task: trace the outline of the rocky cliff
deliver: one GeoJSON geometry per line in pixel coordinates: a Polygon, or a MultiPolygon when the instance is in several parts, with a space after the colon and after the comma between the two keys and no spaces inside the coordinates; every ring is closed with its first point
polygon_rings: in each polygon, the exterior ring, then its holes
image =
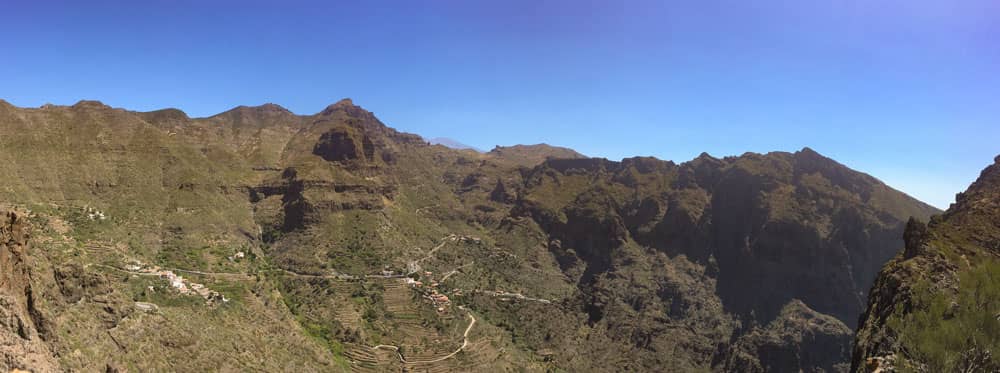
{"type": "Polygon", "coordinates": [[[928,225],[915,219],[909,222],[904,233],[905,249],[882,269],[870,292],[867,309],[860,319],[854,347],[852,366],[854,371],[865,372],[898,369],[921,371],[1000,371],[1000,358],[995,353],[1000,347],[1000,274],[1000,156],[994,164],[983,170],[980,176],[965,192],[958,194],[956,201],[944,214],[932,217],[928,225]]]}
{"type": "MultiPolygon", "coordinates": [[[[903,224],[909,216],[927,217],[935,210],[894,191],[873,178],[851,170],[807,148],[795,153],[748,154],[720,159],[705,155],[680,165],[650,158],[636,158],[615,162],[597,159],[551,160],[523,173],[509,216],[527,218],[544,233],[542,242],[577,292],[574,300],[562,309],[611,341],[627,341],[630,351],[603,361],[643,370],[674,364],[691,367],[710,365],[726,370],[761,369],[769,371],[846,370],[852,325],[863,308],[866,291],[881,264],[902,248],[903,224]],[[823,320],[824,327],[798,321],[803,313],[786,310],[806,308],[814,321],[823,320]],[[764,336],[782,334],[792,341],[775,346],[764,336]],[[764,352],[784,348],[784,354],[764,352]]],[[[561,329],[568,326],[523,319],[514,321],[521,328],[546,332],[546,340],[537,340],[538,345],[557,351],[573,344],[561,329]]],[[[522,229],[510,219],[497,227],[503,230],[522,229]]],[[[607,369],[613,365],[581,366],[577,369],[607,369]]]]}
{"type": "Polygon", "coordinates": [[[42,336],[42,331],[46,326],[37,305],[38,293],[33,289],[32,280],[28,224],[26,220],[27,216],[22,212],[0,208],[0,370],[7,371],[18,369],[39,372],[54,372],[60,370],[56,359],[42,336]]]}

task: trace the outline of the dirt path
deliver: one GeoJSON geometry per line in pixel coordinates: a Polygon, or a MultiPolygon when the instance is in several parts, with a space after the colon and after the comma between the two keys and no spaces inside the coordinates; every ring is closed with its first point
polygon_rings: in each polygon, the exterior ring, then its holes
{"type": "Polygon", "coordinates": [[[446,355],[429,360],[409,361],[399,353],[399,347],[394,345],[377,345],[372,347],[371,350],[388,349],[395,351],[400,362],[407,364],[428,364],[443,361],[453,357],[466,348],[469,345],[468,336],[477,321],[471,312],[467,311],[463,306],[457,306],[466,312],[470,319],[470,322],[463,334],[463,341],[461,346],[454,351],[446,355]]]}
{"type": "Polygon", "coordinates": [[[158,274],[154,273],[141,272],[126,270],[126,269],[108,265],[100,264],[91,264],[83,266],[85,268],[89,266],[94,266],[112,269],[118,271],[136,275],[147,276],[159,276],[158,274]]]}
{"type": "Polygon", "coordinates": [[[368,274],[360,276],[356,276],[345,274],[318,275],[295,272],[287,269],[281,269],[284,273],[295,277],[314,278],[345,280],[345,281],[352,280],[357,280],[371,278],[391,279],[396,278],[403,278],[407,276],[402,274],[386,275],[368,274]]]}
{"type": "MultiPolygon", "coordinates": [[[[176,268],[160,267],[161,270],[175,272],[196,274],[208,276],[225,277],[235,277],[244,280],[253,278],[250,274],[238,272],[208,272],[193,270],[180,269],[176,268]]],[[[159,276],[159,273],[148,272],[133,271],[118,267],[109,265],[95,263],[90,265],[112,269],[131,274],[145,276],[159,276]]]]}
{"type": "Polygon", "coordinates": [[[423,257],[414,261],[413,262],[418,264],[433,257],[435,253],[446,245],[450,241],[457,241],[458,236],[454,234],[449,235],[444,237],[440,243],[429,251],[426,256],[423,257]]]}
{"type": "Polygon", "coordinates": [[[288,275],[296,277],[310,278],[333,279],[350,280],[354,280],[358,278],[351,275],[342,274],[324,275],[318,275],[295,272],[287,269],[281,269],[281,271],[288,275]]]}
{"type": "Polygon", "coordinates": [[[475,290],[471,292],[478,293],[483,293],[491,295],[495,297],[504,298],[511,298],[526,301],[530,301],[537,302],[545,304],[550,304],[554,302],[548,299],[529,297],[524,295],[520,293],[516,293],[508,292],[500,290],[488,291],[475,290]]]}
{"type": "Polygon", "coordinates": [[[445,274],[438,282],[442,283],[450,277],[455,274],[458,273],[458,270],[469,266],[474,264],[474,261],[456,268],[453,270],[445,274]]]}
{"type": "Polygon", "coordinates": [[[196,274],[208,276],[227,277],[236,277],[249,278],[253,277],[250,274],[238,272],[207,272],[194,270],[190,270],[174,268],[162,268],[162,269],[171,271],[176,272],[196,274]]]}

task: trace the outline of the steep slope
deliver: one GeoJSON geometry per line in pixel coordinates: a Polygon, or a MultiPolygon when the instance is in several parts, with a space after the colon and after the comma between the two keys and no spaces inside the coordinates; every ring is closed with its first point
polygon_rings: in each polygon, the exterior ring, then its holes
{"type": "MultiPolygon", "coordinates": [[[[238,154],[224,150],[223,143],[208,148],[144,121],[143,115],[109,107],[95,102],[82,102],[70,107],[49,106],[41,109],[0,108],[0,168],[4,176],[0,190],[3,201],[31,208],[21,216],[19,229],[32,232],[31,254],[12,264],[31,263],[29,281],[17,281],[33,291],[12,291],[17,304],[27,304],[39,336],[58,359],[56,370],[244,370],[249,361],[260,369],[288,370],[347,370],[346,364],[338,364],[325,346],[299,328],[265,276],[255,273],[268,264],[253,255],[252,235],[257,231],[246,189],[255,180],[251,166],[238,154]],[[244,273],[237,276],[220,276],[185,273],[186,280],[164,280],[163,268],[244,273]],[[242,251],[252,251],[246,260],[225,259],[242,251]],[[212,297],[201,297],[199,288],[212,297]]],[[[183,113],[168,110],[157,114],[182,126],[190,124],[183,113]]],[[[46,364],[25,363],[24,368],[46,372],[46,364]]]]}
{"type": "Polygon", "coordinates": [[[903,246],[902,229],[910,216],[926,219],[936,210],[808,149],[716,159],[706,154],[681,164],[645,157],[616,162],[586,158],[572,150],[541,145],[502,148],[483,154],[430,145],[418,136],[395,131],[349,100],[342,100],[313,115],[296,115],[274,104],[237,108],[209,118],[190,118],[176,109],[137,113],[90,102],[30,110],[0,103],[0,173],[0,200],[31,208],[38,218],[50,281],[44,293],[54,338],[46,341],[65,369],[93,370],[108,364],[144,370],[183,369],[239,369],[240,363],[268,355],[269,370],[539,371],[557,369],[573,371],[846,370],[850,331],[877,270],[903,246]],[[202,298],[148,272],[152,267],[184,274],[184,280],[219,294],[202,298]],[[161,345],[164,352],[151,359],[149,345],[161,345]],[[232,359],[210,360],[209,354],[221,354],[232,359]]]}
{"type": "MultiPolygon", "coordinates": [[[[780,317],[780,310],[798,299],[819,313],[832,315],[841,327],[827,328],[841,344],[826,352],[839,357],[838,369],[846,369],[849,340],[844,332],[862,310],[865,291],[881,265],[903,246],[899,237],[908,216],[928,216],[936,210],[891,189],[871,177],[847,169],[807,148],[797,153],[748,154],[718,160],[706,155],[681,165],[649,158],[632,158],[617,163],[599,159],[550,160],[533,169],[522,172],[521,182],[504,187],[515,197],[507,219],[504,212],[480,221],[497,221],[495,238],[509,247],[546,247],[558,264],[568,290],[552,291],[557,286],[518,282],[517,286],[537,294],[567,297],[559,312],[572,316],[561,324],[541,315],[536,320],[519,313],[508,320],[535,349],[557,350],[556,357],[596,356],[587,362],[560,361],[575,369],[625,369],[653,370],[668,366],[681,370],[725,362],[732,351],[725,347],[780,317]],[[589,342],[597,338],[626,344],[617,350],[603,343],[589,344],[578,339],[580,325],[587,325],[589,342]]],[[[479,192],[484,200],[491,184],[486,179],[479,192]]],[[[773,361],[761,361],[759,366],[775,366],[773,361]]]]}
{"type": "Polygon", "coordinates": [[[850,355],[849,344],[853,333],[843,323],[830,316],[820,314],[810,309],[798,300],[788,303],[777,318],[764,328],[757,328],[739,339],[737,343],[731,346],[723,370],[733,372],[766,372],[773,371],[790,372],[815,370],[834,371],[843,370],[844,363],[850,355]]]}
{"type": "Polygon", "coordinates": [[[1000,271],[1000,155],[994,164],[986,168],[968,190],[958,195],[955,203],[944,214],[931,218],[928,225],[916,220],[909,221],[904,236],[906,249],[883,268],[870,293],[867,311],[861,318],[855,344],[852,366],[855,371],[889,370],[893,367],[918,371],[1000,371],[1000,357],[994,353],[1000,349],[1000,271]]]}
{"type": "Polygon", "coordinates": [[[27,223],[24,213],[6,210],[0,206],[0,268],[4,269],[0,275],[0,369],[11,372],[15,369],[32,369],[39,372],[54,372],[59,370],[59,366],[54,355],[40,334],[46,327],[36,306],[38,293],[33,289],[31,275],[27,223]]]}

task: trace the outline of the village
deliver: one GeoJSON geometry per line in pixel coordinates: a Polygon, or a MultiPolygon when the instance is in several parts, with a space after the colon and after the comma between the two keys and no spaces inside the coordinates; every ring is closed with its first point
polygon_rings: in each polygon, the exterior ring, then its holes
{"type": "MultiPolygon", "coordinates": [[[[173,270],[164,269],[155,265],[147,265],[134,260],[129,264],[124,269],[132,273],[144,275],[157,276],[168,281],[169,286],[183,295],[196,295],[205,299],[206,303],[211,304],[218,302],[224,303],[229,301],[225,296],[216,291],[210,289],[203,284],[192,282],[177,274],[173,270]]],[[[152,285],[147,288],[153,290],[152,285]]]]}
{"type": "MultiPolygon", "coordinates": [[[[423,282],[410,277],[406,277],[404,282],[423,295],[423,298],[429,300],[435,307],[438,313],[443,313],[447,311],[451,303],[451,299],[445,294],[439,292],[439,282],[431,280],[426,286],[423,282]]],[[[452,290],[452,296],[460,296],[462,295],[460,290],[452,290]]],[[[433,272],[426,271],[422,274],[428,278],[433,275],[433,272]]]]}

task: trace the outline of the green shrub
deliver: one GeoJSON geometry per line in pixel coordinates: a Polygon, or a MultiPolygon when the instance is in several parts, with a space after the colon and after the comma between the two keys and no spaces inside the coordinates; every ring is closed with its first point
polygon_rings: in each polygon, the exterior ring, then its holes
{"type": "Polygon", "coordinates": [[[903,360],[900,366],[903,370],[921,370],[935,372],[974,371],[1000,371],[1000,300],[1000,263],[992,261],[961,274],[957,295],[932,290],[926,281],[915,286],[913,302],[914,311],[902,317],[893,318],[890,322],[890,327],[899,331],[899,341],[903,350],[903,360]]]}

